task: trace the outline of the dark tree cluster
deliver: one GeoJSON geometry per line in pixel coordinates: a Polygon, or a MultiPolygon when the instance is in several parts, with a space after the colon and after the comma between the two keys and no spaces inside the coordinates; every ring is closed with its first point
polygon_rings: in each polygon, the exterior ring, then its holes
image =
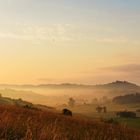
{"type": "Polygon", "coordinates": [[[122,96],[118,96],[114,98],[113,97],[113,102],[118,103],[124,104],[135,103],[140,103],[140,93],[137,93],[133,94],[129,94],[122,96]]]}
{"type": "Polygon", "coordinates": [[[122,112],[117,112],[116,115],[118,117],[131,118],[136,118],[136,113],[131,111],[120,111],[122,112]]]}
{"type": "Polygon", "coordinates": [[[101,112],[106,113],[107,113],[107,109],[104,105],[104,107],[98,106],[96,109],[96,111],[99,113],[103,113],[101,112]]]}

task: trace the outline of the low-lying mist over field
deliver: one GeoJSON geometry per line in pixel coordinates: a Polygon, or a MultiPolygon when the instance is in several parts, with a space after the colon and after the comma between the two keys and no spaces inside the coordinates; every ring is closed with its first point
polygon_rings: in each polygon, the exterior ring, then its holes
{"type": "Polygon", "coordinates": [[[63,84],[53,84],[31,85],[0,85],[0,104],[10,105],[14,105],[22,107],[26,106],[30,109],[39,108],[47,110],[54,112],[60,113],[63,109],[67,109],[71,110],[75,117],[91,120],[89,119],[98,121],[103,119],[106,122],[110,121],[114,123],[116,122],[121,124],[121,123],[125,124],[126,123],[129,127],[136,128],[140,129],[140,87],[136,84],[125,81],[115,81],[115,82],[99,85],[87,85],[71,84],[67,83],[63,84]],[[126,119],[122,117],[116,117],[116,113],[121,111],[132,114],[136,115],[132,119],[131,116],[127,116],[126,119]]]}
{"type": "Polygon", "coordinates": [[[124,81],[117,81],[108,84],[98,85],[88,85],[68,84],[60,84],[54,85],[56,84],[44,85],[0,85],[0,92],[3,96],[7,97],[16,98],[16,99],[21,98],[28,101],[32,102],[36,104],[42,104],[51,106],[55,106],[60,105],[67,104],[68,101],[71,97],[75,99],[77,104],[81,104],[86,103],[88,104],[93,102],[96,98],[100,101],[105,97],[110,100],[114,97],[121,95],[129,94],[134,93],[140,92],[140,87],[134,84],[124,81]]]}

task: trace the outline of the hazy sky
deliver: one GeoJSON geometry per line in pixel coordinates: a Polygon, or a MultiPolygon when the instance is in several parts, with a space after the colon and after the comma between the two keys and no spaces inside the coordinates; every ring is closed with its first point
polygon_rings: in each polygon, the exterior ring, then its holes
{"type": "Polygon", "coordinates": [[[53,83],[68,82],[92,84],[109,82],[116,80],[128,80],[140,84],[140,0],[0,0],[0,83],[26,84],[30,83],[34,84],[43,83],[53,83]]]}

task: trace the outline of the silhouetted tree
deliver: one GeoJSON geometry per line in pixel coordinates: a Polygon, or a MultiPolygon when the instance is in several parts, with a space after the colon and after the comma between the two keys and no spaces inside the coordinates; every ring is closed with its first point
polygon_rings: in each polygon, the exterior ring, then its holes
{"type": "Polygon", "coordinates": [[[104,111],[102,112],[107,113],[107,109],[104,105],[103,110],[104,111]]]}
{"type": "Polygon", "coordinates": [[[102,112],[102,107],[98,106],[96,109],[97,112],[100,113],[102,112]]]}
{"type": "Polygon", "coordinates": [[[19,101],[23,101],[20,97],[18,100],[19,101]]]}
{"type": "Polygon", "coordinates": [[[104,107],[98,106],[96,109],[97,112],[99,113],[104,112],[102,113],[107,113],[107,109],[104,105],[104,107]]]}
{"type": "Polygon", "coordinates": [[[72,107],[75,105],[75,100],[71,97],[70,99],[69,97],[68,105],[72,107]]]}

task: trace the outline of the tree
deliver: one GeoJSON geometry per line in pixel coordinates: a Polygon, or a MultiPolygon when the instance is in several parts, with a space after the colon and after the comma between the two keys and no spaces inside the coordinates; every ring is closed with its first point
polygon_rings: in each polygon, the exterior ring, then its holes
{"type": "Polygon", "coordinates": [[[103,112],[106,113],[107,113],[107,107],[104,106],[103,108],[103,112]]]}
{"type": "Polygon", "coordinates": [[[75,105],[75,100],[71,97],[70,99],[69,97],[68,105],[72,107],[75,105]]]}
{"type": "Polygon", "coordinates": [[[102,112],[102,107],[98,106],[96,109],[97,112],[100,113],[102,112]]]}

